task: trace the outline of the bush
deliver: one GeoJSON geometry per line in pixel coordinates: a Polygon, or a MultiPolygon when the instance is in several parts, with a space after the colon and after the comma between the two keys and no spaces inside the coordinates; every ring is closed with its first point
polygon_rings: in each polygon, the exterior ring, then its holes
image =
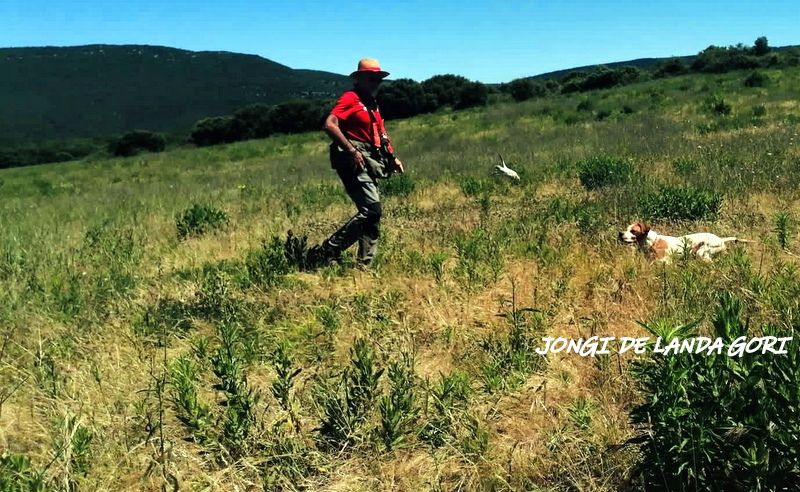
{"type": "Polygon", "coordinates": [[[515,79],[508,84],[508,91],[514,100],[520,102],[536,97],[541,97],[545,95],[547,91],[544,85],[529,79],[515,79]]]}
{"type": "Polygon", "coordinates": [[[0,455],[0,490],[6,492],[42,491],[46,490],[43,471],[39,471],[32,467],[29,459],[27,456],[15,454],[4,450],[0,455]]]}
{"type": "Polygon", "coordinates": [[[426,93],[423,89],[422,85],[415,81],[410,79],[399,79],[384,85],[379,92],[378,97],[382,116],[387,119],[404,118],[410,117],[415,115],[432,111],[436,109],[436,97],[426,93]]]}
{"type": "Polygon", "coordinates": [[[450,74],[445,74],[432,77],[422,82],[422,87],[424,91],[432,97],[437,109],[444,106],[455,106],[458,99],[458,95],[463,86],[469,83],[469,80],[464,77],[450,74]]]}
{"type": "Polygon", "coordinates": [[[562,93],[578,92],[609,88],[634,82],[640,78],[641,73],[638,68],[625,66],[617,69],[612,69],[602,66],[591,72],[572,72],[562,79],[562,93]]]}
{"type": "Polygon", "coordinates": [[[657,78],[681,75],[687,72],[687,68],[684,63],[680,58],[670,58],[670,59],[660,62],[653,74],[657,78]]]}
{"type": "Polygon", "coordinates": [[[240,136],[243,138],[263,138],[267,137],[273,132],[272,111],[272,107],[264,104],[253,104],[237,110],[234,114],[234,119],[233,126],[241,130],[240,136]]]}
{"type": "Polygon", "coordinates": [[[717,95],[712,95],[705,100],[703,104],[706,109],[713,114],[722,115],[727,115],[731,113],[732,109],[731,105],[724,100],[721,96],[717,95]]]}
{"type": "Polygon", "coordinates": [[[747,87],[765,87],[769,82],[769,77],[761,72],[754,71],[744,80],[743,84],[747,87]]]}
{"type": "Polygon", "coordinates": [[[135,155],[143,151],[148,152],[160,152],[164,150],[166,145],[165,137],[161,134],[143,130],[137,130],[125,134],[119,139],[112,143],[109,150],[113,155],[126,157],[135,155]]]}
{"type": "Polygon", "coordinates": [[[691,175],[697,172],[699,166],[696,161],[686,157],[680,157],[673,161],[672,165],[673,169],[678,175],[686,177],[691,175]]]}
{"type": "Polygon", "coordinates": [[[406,196],[410,194],[415,190],[416,184],[414,180],[407,174],[403,173],[404,174],[396,174],[389,179],[379,180],[379,191],[384,196],[406,196]]]}
{"type": "Polygon", "coordinates": [[[42,163],[61,162],[82,158],[94,153],[98,153],[108,148],[108,143],[102,139],[75,139],[73,140],[61,140],[20,145],[6,144],[0,145],[0,169],[33,165],[42,163]]]}
{"type": "Polygon", "coordinates": [[[627,161],[622,159],[602,155],[593,157],[580,165],[579,172],[579,178],[582,185],[588,190],[592,190],[607,186],[618,185],[626,183],[630,181],[633,171],[631,164],[627,161]]]}
{"type": "Polygon", "coordinates": [[[719,213],[722,202],[722,195],[711,191],[698,189],[693,187],[681,187],[663,186],[659,191],[644,196],[640,205],[644,216],[653,219],[692,220],[715,220],[719,213]]]}
{"type": "Polygon", "coordinates": [[[378,367],[373,347],[367,343],[365,339],[358,338],[350,350],[351,364],[342,371],[339,377],[332,380],[322,378],[318,379],[314,388],[315,398],[321,410],[322,418],[318,429],[318,440],[322,447],[340,452],[355,443],[358,432],[366,423],[379,395],[378,382],[385,369],[378,367]]]}
{"type": "Polygon", "coordinates": [[[696,56],[691,65],[691,69],[695,71],[710,73],[721,73],[735,70],[756,68],[762,65],[762,58],[750,55],[751,51],[747,48],[743,46],[719,47],[711,45],[696,56]]]}
{"type": "Polygon", "coordinates": [[[755,40],[754,44],[753,53],[757,56],[761,56],[767,54],[770,50],[770,46],[769,48],[767,37],[761,36],[755,40]]]}
{"type": "MultiPolygon", "coordinates": [[[[636,468],[644,480],[643,488],[648,490],[791,490],[800,480],[798,465],[800,461],[800,394],[797,390],[797,381],[800,376],[800,353],[795,339],[790,342],[784,355],[745,353],[740,356],[729,356],[727,352],[731,342],[741,336],[750,336],[739,301],[727,293],[722,295],[712,321],[711,338],[719,337],[726,343],[721,354],[684,352],[670,355],[659,354],[634,362],[633,373],[644,392],[644,402],[631,412],[632,421],[645,431],[631,441],[641,442],[642,459],[636,468]]],[[[693,327],[675,327],[668,323],[654,323],[646,327],[653,336],[669,340],[675,337],[684,339],[695,335],[693,327]]],[[[764,327],[764,335],[792,337],[771,327],[764,327]]]]}
{"type": "Polygon", "coordinates": [[[576,107],[577,112],[578,111],[583,111],[587,112],[592,110],[594,106],[593,102],[589,99],[585,99],[580,102],[576,107]]]}
{"type": "Polygon", "coordinates": [[[458,93],[457,99],[453,107],[455,109],[463,109],[473,107],[486,105],[488,98],[488,90],[487,86],[479,82],[469,82],[462,86],[458,93]]]}
{"type": "Polygon", "coordinates": [[[210,206],[194,204],[192,207],[176,215],[176,226],[179,239],[183,239],[188,236],[197,235],[202,235],[212,230],[220,229],[229,223],[229,216],[223,211],[210,206]]]}
{"type": "Polygon", "coordinates": [[[233,142],[244,139],[246,132],[241,126],[241,121],[237,120],[233,117],[212,117],[199,120],[191,131],[190,139],[196,146],[207,146],[233,142]]]}
{"type": "Polygon", "coordinates": [[[607,109],[601,109],[596,112],[595,117],[596,121],[601,121],[607,118],[611,115],[611,111],[607,109]]]}
{"type": "Polygon", "coordinates": [[[490,194],[494,189],[494,183],[491,181],[483,179],[479,179],[472,177],[466,177],[460,182],[460,187],[465,196],[470,197],[476,197],[490,194]]]}
{"type": "Polygon", "coordinates": [[[331,106],[328,102],[322,101],[311,101],[299,100],[297,101],[291,101],[277,105],[272,110],[270,114],[270,120],[273,131],[279,133],[297,133],[309,131],[320,131],[331,106]]]}
{"type": "Polygon", "coordinates": [[[247,255],[245,262],[249,276],[251,282],[264,287],[271,287],[277,284],[281,276],[289,272],[289,260],[286,258],[284,248],[284,241],[275,235],[270,241],[263,241],[260,249],[251,251],[247,255]]]}

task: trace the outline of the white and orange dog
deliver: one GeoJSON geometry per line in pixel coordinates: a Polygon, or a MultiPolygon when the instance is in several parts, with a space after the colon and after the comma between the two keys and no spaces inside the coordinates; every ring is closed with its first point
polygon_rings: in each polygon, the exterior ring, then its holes
{"type": "Polygon", "coordinates": [[[711,261],[713,256],[726,250],[729,243],[741,242],[746,243],[750,241],[734,237],[720,237],[711,233],[694,233],[678,237],[662,235],[653,230],[646,224],[638,222],[628,226],[626,230],[619,232],[618,237],[621,242],[628,244],[637,244],[639,249],[652,259],[663,262],[670,263],[674,257],[682,257],[688,254],[696,257],[704,261],[711,261]]]}

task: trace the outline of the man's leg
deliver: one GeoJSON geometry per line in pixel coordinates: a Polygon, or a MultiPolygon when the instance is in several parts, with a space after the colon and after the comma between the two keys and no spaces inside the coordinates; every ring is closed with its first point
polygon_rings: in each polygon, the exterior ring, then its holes
{"type": "Polygon", "coordinates": [[[379,224],[382,213],[380,200],[376,184],[364,170],[358,174],[344,170],[338,171],[347,192],[357,208],[357,213],[353,216],[324,242],[322,246],[328,259],[335,258],[357,241],[359,242],[359,262],[367,264],[371,261],[375,254],[379,232],[379,224]]]}

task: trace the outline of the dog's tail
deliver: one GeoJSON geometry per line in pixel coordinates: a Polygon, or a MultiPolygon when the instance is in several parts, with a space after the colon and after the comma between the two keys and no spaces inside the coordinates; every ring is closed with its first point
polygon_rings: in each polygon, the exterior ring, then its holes
{"type": "Polygon", "coordinates": [[[722,242],[725,243],[733,242],[738,243],[751,243],[755,241],[734,237],[724,237],[726,238],[721,238],[722,242]]]}

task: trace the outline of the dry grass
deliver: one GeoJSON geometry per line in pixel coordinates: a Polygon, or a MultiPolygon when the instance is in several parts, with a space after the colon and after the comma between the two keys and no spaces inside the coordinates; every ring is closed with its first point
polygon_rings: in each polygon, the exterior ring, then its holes
{"type": "MultiPolygon", "coordinates": [[[[488,338],[508,335],[512,294],[518,307],[541,311],[545,336],[643,336],[637,321],[666,313],[677,318],[691,314],[680,298],[663,298],[661,268],[614,243],[616,231],[635,218],[636,190],[585,192],[570,167],[584,157],[617,150],[636,159],[638,170],[651,181],[713,181],[720,156],[755,160],[798,178],[797,127],[775,120],[765,126],[697,135],[691,122],[698,97],[663,110],[669,129],[649,127],[659,108],[620,120],[566,125],[535,112],[551,103],[574,109],[576,99],[534,102],[450,115],[433,115],[397,124],[398,142],[405,142],[417,189],[408,196],[387,198],[381,256],[373,272],[331,268],[315,273],[290,273],[273,289],[239,285],[229,277],[223,299],[240,301],[246,325],[257,337],[257,354],[244,365],[249,385],[261,393],[256,422],[239,455],[231,444],[192,442],[171,401],[169,367],[179,356],[196,354],[198,340],[206,339],[217,348],[219,319],[194,313],[189,332],[165,331],[166,347],[153,344],[135,331],[144,310],[163,298],[191,304],[202,290],[202,267],[220,270],[221,261],[242,262],[261,240],[292,227],[318,241],[353,210],[324,164],[325,146],[318,136],[287,137],[285,144],[250,142],[223,147],[91,164],[75,163],[1,172],[0,177],[20,186],[0,207],[0,279],[5,285],[0,323],[5,341],[0,358],[0,448],[27,456],[54,489],[157,490],[174,486],[202,490],[260,490],[267,468],[310,490],[619,490],[637,459],[634,452],[611,450],[633,435],[627,415],[639,397],[626,368],[631,356],[613,356],[607,361],[562,354],[548,356],[546,362],[498,391],[487,391],[482,381],[488,338]],[[443,375],[466,372],[473,390],[465,411],[474,416],[489,445],[475,453],[456,440],[434,448],[411,434],[406,447],[388,453],[372,433],[366,433],[344,454],[317,449],[314,438],[321,417],[311,388],[318,377],[348,365],[354,340],[369,339],[380,367],[413,351],[420,404],[443,375]],[[106,295],[90,294],[102,275],[122,275],[105,260],[91,260],[77,252],[88,228],[106,218],[112,235],[130,228],[140,240],[141,257],[133,263],[134,287],[106,295]],[[269,392],[276,377],[271,354],[280,340],[289,341],[299,373],[292,390],[297,427],[289,425],[287,439],[309,454],[298,478],[274,463],[282,454],[267,446],[281,438],[272,425],[287,416],[269,392]],[[221,231],[179,242],[174,237],[174,213],[193,203],[213,203],[229,212],[233,224],[221,231]],[[524,172],[520,187],[493,180],[487,214],[476,197],[466,197],[460,188],[463,174],[487,179],[497,149],[524,172]],[[85,302],[76,314],[58,308],[50,280],[73,270],[58,254],[94,267],[88,281],[77,284],[85,302]],[[92,432],[89,467],[79,474],[63,450],[53,449],[67,415],[92,432]],[[479,257],[463,271],[455,243],[481,230],[488,232],[484,245],[497,246],[503,263],[493,272],[490,259],[479,257]],[[556,198],[600,204],[600,226],[581,232],[582,209],[560,220],[548,216],[546,206],[556,198]],[[676,157],[699,159],[699,177],[678,177],[671,166],[676,157]],[[41,196],[28,182],[35,178],[73,185],[41,196]],[[332,306],[337,326],[327,328],[318,306],[332,306]],[[440,148],[424,136],[431,130],[450,135],[440,148]],[[586,425],[575,424],[576,405],[587,404],[586,425]],[[431,257],[445,252],[440,279],[434,273],[431,257]],[[530,140],[511,139],[519,124],[532,132],[530,140]],[[725,149],[710,156],[693,152],[698,145],[725,149]],[[288,161],[295,170],[287,184],[279,180],[288,161]],[[767,151],[780,155],[779,163],[768,159],[767,151]],[[232,153],[258,157],[230,159],[232,153]],[[158,381],[168,381],[159,396],[158,381]]],[[[721,217],[716,223],[659,224],[667,233],[700,228],[757,239],[744,253],[754,267],[766,270],[776,261],[796,261],[774,249],[772,216],[783,209],[800,218],[797,190],[784,181],[753,179],[746,194],[727,195],[721,217]]],[[[212,434],[219,433],[226,407],[207,358],[197,357],[201,370],[198,398],[213,410],[212,434]]],[[[794,101],[770,101],[767,112],[797,112],[794,101]]],[[[718,271],[705,270],[719,285],[734,266],[723,261],[718,271]]],[[[756,104],[760,96],[744,93],[735,104],[756,104]]],[[[378,427],[377,410],[373,408],[367,426],[378,427]]],[[[379,389],[389,391],[385,374],[379,389]]],[[[680,264],[667,273],[680,275],[680,264]]]]}

